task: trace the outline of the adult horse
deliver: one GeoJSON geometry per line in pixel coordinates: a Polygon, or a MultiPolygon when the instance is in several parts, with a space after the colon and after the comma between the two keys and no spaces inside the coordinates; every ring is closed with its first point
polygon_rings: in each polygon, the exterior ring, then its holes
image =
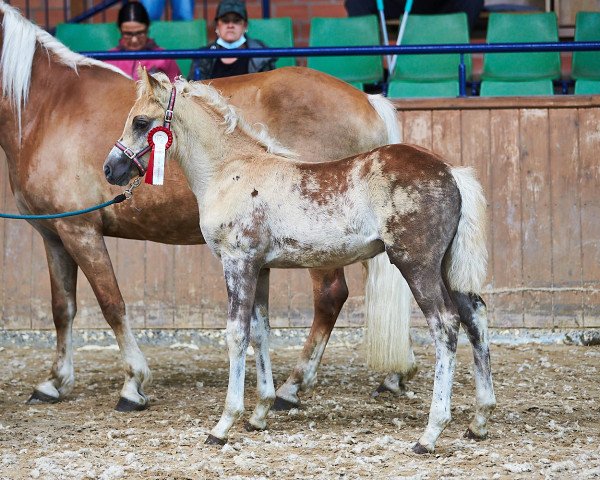
{"type": "MultiPolygon", "coordinates": [[[[1,78],[3,95],[0,99],[0,143],[7,156],[10,181],[19,212],[26,214],[42,214],[75,210],[97,204],[114,197],[118,190],[108,187],[102,173],[102,162],[135,98],[135,83],[110,66],[71,52],[54,38],[25,19],[12,7],[0,1],[2,32],[1,78]]],[[[67,395],[74,384],[71,331],[76,311],[76,280],[79,267],[91,284],[105,318],[114,331],[124,363],[125,381],[117,408],[123,410],[141,409],[148,403],[142,387],[149,374],[146,361],[137,345],[127,319],[125,307],[104,241],[104,236],[138,239],[173,244],[204,244],[198,224],[197,204],[180,171],[170,168],[163,188],[139,188],[132,200],[101,211],[70,218],[30,222],[43,238],[50,274],[53,318],[57,334],[57,351],[49,376],[36,386],[30,401],[55,402],[67,395]],[[139,207],[153,215],[139,215],[139,207]]],[[[328,76],[306,69],[287,69],[264,74],[217,81],[213,83],[254,121],[267,125],[272,133],[303,155],[309,156],[319,152],[326,158],[332,159],[396,140],[398,135],[395,112],[383,98],[368,96],[328,76]]],[[[298,405],[298,391],[312,385],[324,349],[338,314],[348,295],[342,269],[311,270],[314,294],[315,319],[300,359],[292,374],[278,392],[283,405],[298,405]]],[[[401,295],[387,293],[390,281],[385,260],[369,271],[371,290],[382,298],[387,314],[402,318],[402,329],[408,329],[409,308],[401,295]]],[[[392,370],[401,373],[388,376],[385,383],[397,390],[399,377],[409,375],[413,367],[412,353],[407,343],[392,370]]],[[[368,299],[372,311],[377,311],[377,298],[368,299]]]]}
{"type": "Polygon", "coordinates": [[[266,416],[275,398],[268,346],[268,286],[270,268],[337,268],[385,253],[392,264],[402,271],[428,323],[436,348],[434,389],[428,425],[413,450],[418,453],[432,452],[439,436],[451,419],[450,403],[459,326],[463,323],[473,347],[476,385],[476,414],[468,429],[469,435],[483,439],[487,434],[487,421],[495,405],[490,365],[485,304],[479,295],[486,273],[485,217],[486,201],[471,168],[451,167],[430,151],[396,143],[334,162],[314,163],[290,161],[291,152],[246,122],[213,87],[179,80],[173,87],[164,73],[151,77],[143,70],[139,84],[139,95],[126,121],[124,132],[105,162],[107,181],[125,186],[147,160],[125,155],[124,150],[141,151],[159,135],[171,136],[173,144],[169,155],[181,165],[202,213],[200,220],[201,230],[212,252],[222,260],[229,301],[227,331],[230,365],[229,383],[223,414],[206,441],[223,445],[233,424],[244,412],[245,353],[250,342],[256,352],[258,402],[249,422],[250,428],[266,429],[266,416]],[[161,125],[168,109],[172,124],[161,125]]]}

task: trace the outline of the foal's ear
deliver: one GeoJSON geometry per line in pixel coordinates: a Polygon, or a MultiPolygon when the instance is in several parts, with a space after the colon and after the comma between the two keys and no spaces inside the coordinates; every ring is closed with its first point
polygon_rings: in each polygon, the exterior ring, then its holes
{"type": "Polygon", "coordinates": [[[152,95],[155,93],[155,89],[160,88],[160,83],[150,75],[148,73],[145,67],[140,64],[138,66],[138,76],[142,85],[142,91],[146,92],[148,95],[152,95]]]}

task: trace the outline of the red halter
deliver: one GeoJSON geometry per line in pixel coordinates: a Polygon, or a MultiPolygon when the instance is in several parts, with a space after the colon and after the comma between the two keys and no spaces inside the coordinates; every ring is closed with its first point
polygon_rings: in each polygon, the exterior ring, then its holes
{"type": "Polygon", "coordinates": [[[148,145],[138,152],[136,153],[128,147],[118,141],[114,145],[125,154],[136,167],[138,170],[140,178],[144,176],[146,172],[146,170],[141,163],[140,160],[144,155],[152,150],[154,145],[152,138],[157,131],[162,131],[166,133],[168,137],[168,141],[166,146],[167,150],[172,144],[173,139],[171,129],[171,124],[173,116],[173,111],[176,95],[176,90],[173,86],[168,105],[165,112],[163,126],[156,127],[149,132],[147,139],[148,145]]]}

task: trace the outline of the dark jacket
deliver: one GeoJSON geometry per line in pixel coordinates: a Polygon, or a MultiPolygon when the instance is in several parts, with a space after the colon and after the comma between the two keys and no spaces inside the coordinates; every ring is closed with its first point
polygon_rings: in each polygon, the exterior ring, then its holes
{"type": "MultiPolygon", "coordinates": [[[[193,60],[188,76],[188,80],[199,80],[210,79],[217,58],[197,58],[193,60]]],[[[249,59],[248,68],[248,73],[253,73],[273,70],[275,67],[276,58],[258,58],[254,57],[249,59]]],[[[250,49],[269,48],[264,43],[258,40],[246,37],[246,47],[250,49]]],[[[215,41],[205,48],[213,50],[218,49],[223,49],[215,41]]]]}

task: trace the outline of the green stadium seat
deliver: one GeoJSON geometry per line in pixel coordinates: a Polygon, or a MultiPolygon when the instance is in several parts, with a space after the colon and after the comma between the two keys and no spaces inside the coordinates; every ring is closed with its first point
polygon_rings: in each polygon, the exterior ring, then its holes
{"type": "MultiPolygon", "coordinates": [[[[596,51],[582,52],[573,52],[572,69],[572,77],[576,80],[575,87],[575,94],[600,94],[600,52],[596,51]]],[[[600,12],[578,12],[576,16],[575,33],[575,41],[600,41],[600,12]]]]}
{"type": "Polygon", "coordinates": [[[596,95],[600,94],[600,80],[594,80],[582,78],[576,80],[574,92],[575,94],[588,95],[596,95]]]}
{"type": "MultiPolygon", "coordinates": [[[[435,54],[433,55],[398,55],[396,67],[390,79],[388,90],[388,97],[392,98],[403,97],[453,97],[459,95],[458,70],[460,59],[460,54],[435,54]]],[[[439,15],[412,15],[408,17],[402,45],[453,44],[469,44],[469,34],[467,17],[465,13],[439,15]]],[[[465,62],[467,78],[471,77],[472,63],[471,55],[465,55],[465,62]]]]}
{"type": "Polygon", "coordinates": [[[495,96],[534,96],[553,95],[553,86],[551,81],[546,80],[541,80],[518,81],[514,82],[489,80],[482,82],[481,87],[480,96],[486,97],[495,96]]]}
{"type": "MultiPolygon", "coordinates": [[[[512,95],[551,95],[553,91],[552,81],[561,77],[559,52],[526,53],[500,53],[484,54],[481,90],[481,96],[501,95],[510,95],[506,92],[512,91],[512,95]],[[486,82],[496,82],[492,85],[486,86],[486,82]],[[505,86],[497,85],[501,82],[506,82],[505,86]]],[[[515,14],[492,13],[489,17],[487,39],[487,43],[558,42],[558,30],[556,14],[550,11],[549,13],[515,14]]]]}
{"type": "Polygon", "coordinates": [[[458,81],[439,81],[422,83],[416,82],[407,82],[400,80],[393,80],[389,82],[387,94],[388,98],[423,98],[446,97],[457,97],[459,94],[459,86],[458,81]]]}
{"type": "MultiPolygon", "coordinates": [[[[373,15],[368,16],[335,18],[315,17],[311,19],[309,41],[309,46],[314,47],[343,46],[362,46],[379,45],[379,26],[377,17],[373,15]]],[[[376,83],[383,80],[383,66],[381,56],[344,56],[342,57],[309,57],[307,61],[308,67],[324,72],[353,84],[361,87],[366,83],[376,83]]]]}
{"type": "MultiPolygon", "coordinates": [[[[207,45],[207,32],[206,21],[202,19],[187,21],[155,21],[151,23],[149,34],[161,48],[168,50],[183,49],[197,49],[207,45]]],[[[186,76],[190,69],[192,59],[176,59],[177,63],[181,71],[182,75],[186,76]]]]}
{"type": "MultiPolygon", "coordinates": [[[[291,17],[282,17],[278,18],[256,19],[249,19],[248,26],[248,37],[260,40],[265,43],[268,47],[277,48],[290,48],[294,46],[293,26],[291,17]]],[[[282,57],[277,60],[276,65],[277,68],[288,66],[294,66],[296,63],[294,57],[282,57]]]]}
{"type": "Polygon", "coordinates": [[[88,51],[107,51],[117,46],[120,38],[120,33],[116,23],[95,23],[91,24],[83,23],[61,23],[56,26],[56,38],[73,51],[79,52],[88,51]]]}

